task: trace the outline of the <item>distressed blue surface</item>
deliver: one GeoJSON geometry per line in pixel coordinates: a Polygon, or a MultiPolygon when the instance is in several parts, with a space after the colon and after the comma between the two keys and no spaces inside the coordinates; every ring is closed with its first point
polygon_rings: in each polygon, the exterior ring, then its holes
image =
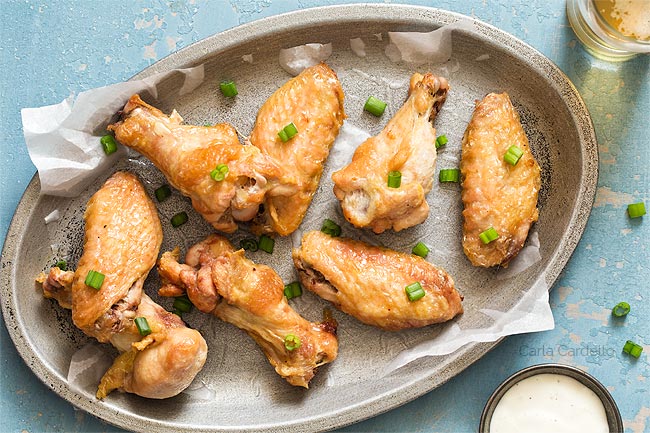
{"type": "MultiPolygon", "coordinates": [[[[650,151],[650,55],[621,64],[609,64],[592,58],[581,48],[566,21],[563,0],[409,1],[466,14],[494,25],[526,41],[557,63],[575,84],[591,112],[599,140],[600,172],[597,196],[587,230],[566,269],[550,296],[557,329],[548,332],[510,337],[481,360],[443,386],[398,409],[342,430],[349,432],[475,432],[481,410],[490,393],[506,376],[523,367],[544,362],[561,362],[581,367],[602,381],[618,402],[627,433],[650,432],[650,321],[648,251],[650,243],[650,221],[629,221],[625,208],[628,203],[645,200],[648,206],[650,151]],[[612,326],[609,310],[622,299],[631,303],[633,311],[621,326],[612,326]],[[644,346],[644,354],[636,361],[620,353],[626,339],[632,339],[644,346]]],[[[20,108],[56,103],[73,93],[126,79],[166,55],[214,33],[267,16],[308,7],[349,2],[318,0],[240,0],[210,2],[201,0],[133,1],[26,1],[0,0],[0,150],[0,234],[2,243],[17,204],[35,170],[28,156],[21,131],[20,108]]],[[[0,432],[81,432],[122,431],[72,407],[38,381],[17,354],[3,323],[0,327],[0,432]]]]}

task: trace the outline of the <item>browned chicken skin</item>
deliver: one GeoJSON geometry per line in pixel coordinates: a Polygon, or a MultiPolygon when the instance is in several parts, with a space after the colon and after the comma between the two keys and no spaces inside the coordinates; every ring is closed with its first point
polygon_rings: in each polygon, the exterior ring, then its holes
{"type": "Polygon", "coordinates": [[[530,227],[538,218],[537,199],[541,184],[540,169],[531,152],[528,141],[517,114],[507,94],[490,94],[477,104],[472,118],[463,137],[461,164],[463,213],[463,250],[474,266],[506,266],[518,253],[524,245],[530,227]],[[504,161],[504,155],[512,145],[517,145],[524,154],[514,167],[504,161]],[[492,226],[500,237],[486,245],[480,240],[479,234],[492,226]]]}
{"type": "Polygon", "coordinates": [[[319,231],[310,231],[303,236],[301,246],[293,250],[293,259],[303,286],[332,303],[338,308],[367,324],[387,330],[397,330],[424,326],[449,320],[462,312],[461,298],[448,274],[420,257],[369,245],[359,241],[330,236],[319,231]],[[405,286],[419,281],[426,294],[419,300],[411,302],[405,292],[405,286]]]}
{"type": "Polygon", "coordinates": [[[294,180],[286,177],[278,164],[270,158],[260,153],[259,149],[239,143],[235,129],[226,123],[207,127],[181,124],[182,119],[175,110],[170,116],[164,115],[161,111],[143,102],[138,95],[133,95],[123,109],[120,121],[108,127],[121,143],[138,151],[147,157],[162,171],[173,186],[192,199],[193,206],[214,228],[230,233],[237,229],[236,221],[248,221],[254,218],[267,193],[277,194],[293,194],[296,190],[294,180]],[[215,181],[209,174],[220,164],[228,165],[228,173],[223,181],[215,181]]]}
{"type": "Polygon", "coordinates": [[[119,389],[150,398],[166,398],[176,395],[189,385],[205,362],[207,351],[206,343],[197,331],[187,328],[179,318],[165,311],[142,292],[143,283],[156,260],[162,239],[162,230],[155,207],[137,178],[130,173],[116,172],[89,201],[85,213],[85,235],[84,250],[75,272],[52,268],[47,276],[42,274],[37,280],[43,284],[44,297],[55,298],[63,308],[71,308],[74,324],[86,333],[101,342],[110,342],[122,352],[103,378],[97,393],[97,398],[104,398],[112,389],[119,389]],[[86,286],[85,279],[90,269],[104,274],[105,278],[99,290],[86,286]],[[135,317],[145,317],[153,332],[143,339],[134,323],[135,317]]]}
{"type": "Polygon", "coordinates": [[[250,142],[276,161],[296,179],[298,190],[294,194],[286,196],[268,195],[264,203],[264,214],[257,219],[255,230],[259,232],[275,232],[281,235],[288,235],[297,229],[301,222],[316,190],[322,173],[324,164],[345,117],[343,106],[343,90],[335,72],[326,65],[322,63],[306,69],[298,76],[290,80],[280,88],[267,100],[258,113],[255,125],[250,137],[250,142]],[[297,128],[298,134],[286,142],[282,142],[277,133],[292,121],[297,128]]]}
{"type": "Polygon", "coordinates": [[[283,293],[284,285],[280,277],[270,267],[255,263],[245,258],[243,250],[235,251],[226,239],[214,234],[192,248],[187,253],[187,264],[178,264],[177,251],[164,253],[160,259],[159,272],[165,283],[159,293],[164,296],[177,296],[186,291],[189,298],[201,311],[212,314],[246,331],[260,346],[277,373],[293,385],[307,387],[319,366],[333,361],[337,357],[338,345],[336,334],[336,322],[327,316],[322,323],[312,323],[304,319],[290,307],[283,293]],[[285,337],[291,334],[297,336],[301,343],[300,347],[290,351],[285,348],[285,337]],[[209,277],[202,278],[204,270],[209,277]]]}
{"type": "Polygon", "coordinates": [[[423,222],[428,216],[429,208],[425,197],[432,187],[436,156],[436,132],[432,124],[446,98],[449,86],[445,79],[428,73],[423,76],[416,73],[411,78],[408,98],[380,134],[367,140],[357,148],[350,164],[332,175],[335,184],[334,193],[340,201],[345,218],[356,227],[369,227],[377,234],[389,229],[399,231],[423,222]],[[402,176],[400,188],[391,188],[386,185],[389,171],[400,171],[402,176]]]}

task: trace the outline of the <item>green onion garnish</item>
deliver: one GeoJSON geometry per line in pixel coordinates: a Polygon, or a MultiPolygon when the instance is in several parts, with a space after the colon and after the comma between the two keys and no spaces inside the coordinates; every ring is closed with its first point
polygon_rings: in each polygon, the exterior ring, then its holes
{"type": "Polygon", "coordinates": [[[117,151],[117,144],[113,136],[108,134],[101,137],[100,142],[104,151],[106,155],[110,155],[115,152],[117,151]]]}
{"type": "Polygon", "coordinates": [[[85,279],[85,284],[99,291],[103,283],[105,277],[102,273],[92,270],[90,270],[87,275],[85,279]]]}
{"type": "Polygon", "coordinates": [[[240,241],[240,248],[241,248],[248,251],[254,252],[258,250],[258,241],[252,238],[247,238],[240,241]]]}
{"type": "Polygon", "coordinates": [[[631,310],[630,305],[626,302],[619,302],[612,310],[612,314],[616,317],[623,317],[627,315],[630,311],[631,310]]]}
{"type": "Polygon", "coordinates": [[[413,302],[418,300],[425,296],[425,292],[420,283],[416,282],[405,287],[405,291],[409,299],[409,301],[413,302]]]}
{"type": "Polygon", "coordinates": [[[390,171],[388,175],[387,185],[391,188],[399,188],[401,184],[401,179],[402,175],[400,171],[390,171]]]}
{"type": "Polygon", "coordinates": [[[171,223],[174,228],[178,227],[184,224],[188,221],[188,217],[187,213],[183,211],[175,215],[171,218],[171,223]]]}
{"type": "Polygon", "coordinates": [[[491,227],[479,234],[480,241],[481,240],[484,244],[488,244],[493,241],[497,239],[498,239],[499,236],[496,230],[492,227],[491,227]]]}
{"type": "Polygon", "coordinates": [[[284,342],[285,347],[288,351],[292,351],[296,349],[300,348],[301,344],[300,340],[296,335],[292,334],[289,334],[285,337],[284,342]]]}
{"type": "Polygon", "coordinates": [[[63,271],[67,271],[68,266],[67,265],[67,261],[65,260],[60,260],[55,264],[55,268],[56,267],[63,271]]]}
{"type": "Polygon", "coordinates": [[[297,128],[293,122],[291,122],[278,132],[278,135],[282,142],[286,142],[295,136],[298,132],[297,128]]]}
{"type": "Polygon", "coordinates": [[[384,102],[373,96],[370,96],[367,100],[364,106],[364,110],[378,117],[382,115],[384,112],[387,104],[384,102]]]}
{"type": "Polygon", "coordinates": [[[137,317],[134,321],[137,328],[141,336],[146,336],[152,333],[152,331],[150,327],[146,318],[144,317],[137,317]]]}
{"type": "Polygon", "coordinates": [[[448,142],[448,138],[444,134],[437,137],[435,144],[436,149],[437,149],[447,144],[448,142]]]}
{"type": "Polygon", "coordinates": [[[178,316],[182,319],[182,313],[181,311],[177,309],[173,309],[172,313],[178,316]]]}
{"type": "Polygon", "coordinates": [[[420,242],[419,242],[413,247],[412,252],[412,254],[425,258],[428,254],[430,250],[429,249],[424,243],[420,242]]]}
{"type": "Polygon", "coordinates": [[[293,298],[298,297],[302,295],[302,291],[301,286],[299,282],[296,281],[284,286],[284,294],[288,301],[289,300],[293,298]]]}
{"type": "Polygon", "coordinates": [[[169,186],[170,185],[164,184],[155,190],[155,195],[158,202],[162,202],[171,196],[171,190],[169,186]]]}
{"type": "Polygon", "coordinates": [[[266,252],[270,254],[273,252],[274,246],[274,239],[271,238],[266,235],[261,235],[259,239],[258,245],[259,249],[266,252]]]}
{"type": "Polygon", "coordinates": [[[220,89],[223,95],[227,97],[233,97],[237,95],[238,91],[234,81],[230,80],[226,81],[222,81],[220,84],[220,89]]]}
{"type": "Polygon", "coordinates": [[[218,164],[215,169],[213,169],[210,173],[211,178],[216,181],[223,181],[230,170],[226,164],[218,164]]]}
{"type": "Polygon", "coordinates": [[[644,202],[638,202],[640,203],[629,204],[627,208],[629,217],[632,218],[637,218],[642,216],[646,214],[646,212],[644,202]]]}
{"type": "Polygon", "coordinates": [[[185,296],[176,297],[173,304],[173,308],[183,313],[189,313],[191,310],[193,305],[187,296],[188,295],[183,295],[185,296]]]}
{"type": "Polygon", "coordinates": [[[518,146],[514,145],[508,149],[504,156],[505,163],[506,162],[511,165],[516,165],[523,154],[523,152],[518,146]]]}
{"type": "Polygon", "coordinates": [[[439,180],[441,183],[446,182],[459,182],[460,178],[460,170],[458,169],[441,169],[439,175],[439,180]]]}
{"type": "Polygon", "coordinates": [[[628,340],[625,344],[623,350],[623,352],[627,353],[636,358],[639,358],[643,350],[643,347],[630,340],[628,340]]]}
{"type": "Polygon", "coordinates": [[[321,230],[322,232],[327,234],[333,237],[338,237],[341,233],[341,229],[339,225],[333,221],[329,219],[325,219],[322,225],[321,230]]]}

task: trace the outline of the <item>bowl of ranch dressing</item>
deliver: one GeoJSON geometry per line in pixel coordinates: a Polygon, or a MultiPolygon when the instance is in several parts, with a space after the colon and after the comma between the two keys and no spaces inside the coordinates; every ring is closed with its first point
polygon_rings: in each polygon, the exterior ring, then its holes
{"type": "Polygon", "coordinates": [[[525,433],[529,432],[542,433],[547,432],[558,433],[583,431],[593,433],[623,433],[623,424],[619,410],[613,398],[604,386],[592,376],[577,368],[561,364],[541,364],[528,367],[519,371],[508,378],[496,389],[488,400],[482,414],[479,429],[479,433],[525,433]]]}

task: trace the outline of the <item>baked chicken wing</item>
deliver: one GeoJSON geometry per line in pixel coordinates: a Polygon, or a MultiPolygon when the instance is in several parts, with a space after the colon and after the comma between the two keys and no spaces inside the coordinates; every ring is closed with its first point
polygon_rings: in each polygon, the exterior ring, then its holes
{"type": "Polygon", "coordinates": [[[186,292],[189,298],[201,311],[212,314],[244,330],[257,342],[276,371],[292,385],[307,388],[318,367],[334,360],[338,352],[338,343],[336,335],[336,321],[327,314],[322,323],[313,323],[304,319],[290,307],[283,293],[284,283],[274,270],[267,266],[254,263],[246,258],[243,250],[234,251],[232,245],[223,237],[213,235],[188,250],[185,265],[177,262],[178,251],[163,253],[159,263],[159,272],[164,282],[159,293],[164,296],[178,296],[186,292]],[[292,348],[298,340],[299,347],[292,348]]]}
{"type": "Polygon", "coordinates": [[[425,196],[432,187],[436,156],[436,132],[432,123],[445,100],[449,87],[445,79],[428,73],[423,76],[416,73],[411,78],[408,98],[379,135],[370,138],[357,148],[350,164],[332,175],[335,184],[334,193],[341,204],[345,218],[356,227],[370,227],[376,234],[391,229],[398,231],[419,224],[427,218],[429,209],[425,196]],[[401,175],[401,186],[394,188],[388,187],[387,178],[390,171],[399,171],[401,175]]]}
{"type": "Polygon", "coordinates": [[[477,104],[472,118],[465,132],[462,142],[461,168],[463,212],[463,250],[473,265],[482,267],[505,266],[515,257],[524,245],[530,227],[538,218],[537,199],[541,184],[540,169],[531,152],[527,138],[518,116],[507,94],[489,94],[477,104]],[[512,145],[518,146],[523,154],[515,166],[504,161],[504,156],[512,145]],[[480,234],[491,227],[496,230],[498,238],[486,244],[480,238],[480,234]]]}
{"type": "Polygon", "coordinates": [[[264,203],[264,213],[256,219],[254,228],[258,232],[275,232],[281,235],[288,235],[297,229],[301,222],[316,190],[322,173],[324,164],[345,117],[343,106],[343,90],[335,72],[326,65],[322,63],[306,69],[296,77],[290,80],[280,88],[267,100],[258,113],[255,125],[250,137],[250,142],[285,168],[297,180],[297,191],[290,195],[278,195],[268,194],[264,203]],[[292,122],[298,130],[297,134],[286,142],[282,142],[277,133],[292,122]]]}
{"type": "Polygon", "coordinates": [[[310,231],[303,236],[301,246],[293,251],[293,259],[303,286],[364,323],[387,330],[398,330],[425,326],[449,320],[462,312],[461,297],[455,288],[452,278],[443,270],[433,265],[420,257],[366,244],[362,242],[338,237],[332,237],[319,231],[310,231]],[[410,301],[404,288],[416,282],[420,284],[425,294],[418,300],[410,301]]]}
{"type": "Polygon", "coordinates": [[[56,267],[37,279],[42,284],[45,297],[56,299],[62,307],[72,309],[73,323],[85,333],[101,342],[111,342],[121,353],[102,380],[96,396],[103,399],[112,389],[119,389],[150,398],[166,398],[176,395],[189,385],[205,362],[207,351],[206,343],[199,333],[186,327],[179,318],[167,312],[142,293],[143,283],[155,263],[162,240],[162,230],[155,207],[137,178],[130,173],[116,172],[89,201],[85,213],[85,232],[84,249],[75,272],[63,271],[56,267]],[[99,290],[85,284],[85,280],[91,270],[105,275],[99,290]],[[145,317],[153,333],[143,338],[134,322],[137,317],[145,317]]]}
{"type": "Polygon", "coordinates": [[[139,95],[133,95],[123,109],[120,121],[110,126],[119,142],[140,152],[153,162],[165,175],[170,184],[191,198],[193,206],[214,228],[230,233],[237,229],[236,221],[248,221],[254,218],[267,192],[272,190],[274,194],[291,194],[295,192],[295,181],[284,176],[284,172],[274,160],[260,153],[259,148],[241,145],[238,140],[236,130],[228,124],[219,124],[212,126],[201,126],[183,125],[181,116],[175,111],[169,116],[142,101],[139,95]],[[228,168],[223,180],[216,180],[210,175],[219,166],[228,168]]]}

